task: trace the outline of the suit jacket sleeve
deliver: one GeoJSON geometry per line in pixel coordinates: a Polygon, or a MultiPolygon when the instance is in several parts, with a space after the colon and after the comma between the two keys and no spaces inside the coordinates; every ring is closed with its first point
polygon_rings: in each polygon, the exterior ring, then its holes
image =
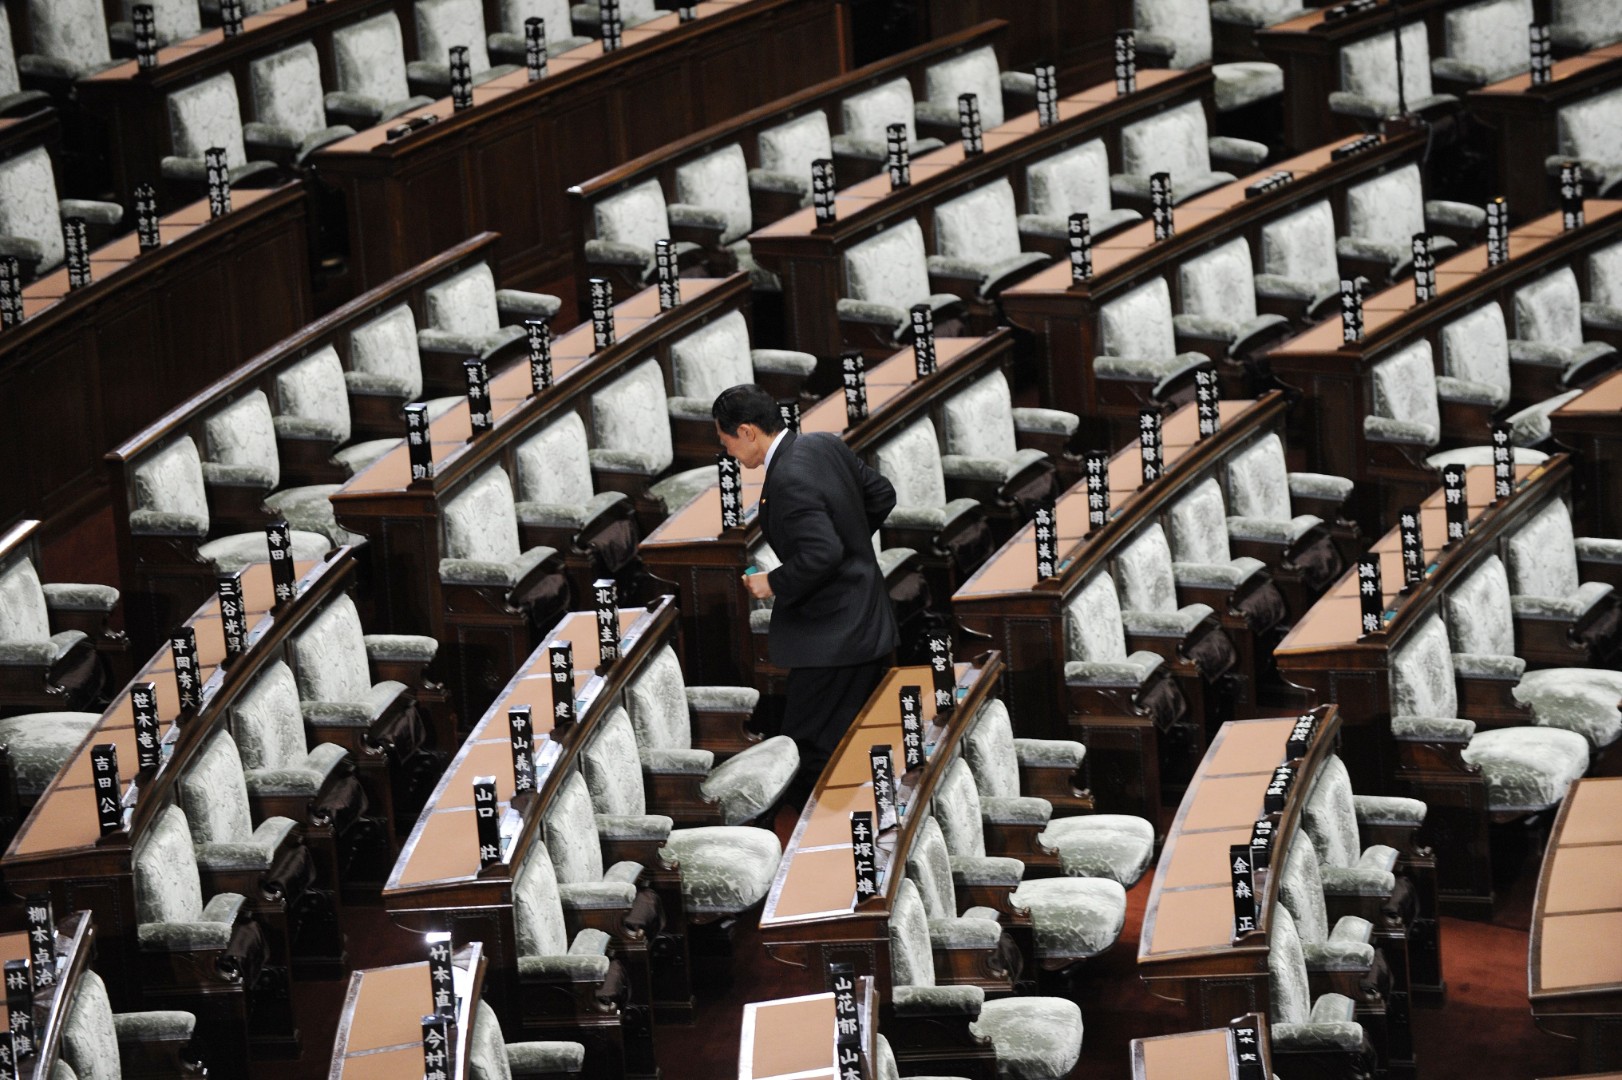
{"type": "Polygon", "coordinates": [[[868,466],[858,455],[851,453],[850,458],[854,465],[858,481],[862,489],[869,533],[877,530],[895,507],[897,500],[896,492],[891,482],[876,470],[868,466]]]}
{"type": "Polygon", "coordinates": [[[774,485],[772,500],[773,530],[793,535],[796,539],[795,554],[767,574],[774,596],[784,603],[792,604],[816,588],[836,572],[840,564],[844,549],[833,522],[823,492],[814,484],[801,481],[774,485]]]}

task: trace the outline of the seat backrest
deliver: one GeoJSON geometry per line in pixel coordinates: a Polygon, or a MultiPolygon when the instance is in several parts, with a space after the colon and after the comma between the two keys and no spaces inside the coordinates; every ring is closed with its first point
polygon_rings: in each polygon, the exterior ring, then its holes
{"type": "Polygon", "coordinates": [[[577,412],[569,411],[520,444],[516,450],[517,470],[517,488],[520,501],[565,506],[580,506],[586,504],[594,494],[584,423],[577,412]]]}
{"type": "Polygon", "coordinates": [[[1430,425],[1440,431],[1440,417],[1431,347],[1428,341],[1420,339],[1375,365],[1372,370],[1375,414],[1389,418],[1430,425]]]}
{"type": "Polygon", "coordinates": [[[1622,309],[1622,242],[1618,242],[1591,253],[1588,258],[1588,280],[1590,301],[1596,304],[1622,309]]]}
{"type": "Polygon", "coordinates": [[[476,1006],[472,1024],[468,1054],[468,1080],[512,1080],[512,1069],[499,1019],[489,1004],[481,999],[476,1006]]]}
{"type": "Polygon", "coordinates": [[[650,179],[598,201],[592,208],[596,238],[630,245],[652,251],[657,240],[668,239],[670,234],[664,193],[657,179],[650,179]]]}
{"type": "Polygon", "coordinates": [[[292,657],[296,670],[299,698],[306,701],[337,702],[364,702],[373,686],[360,617],[352,599],[345,592],[332,599],[292,640],[292,657]]]}
{"type": "Polygon", "coordinates": [[[1147,176],[1159,172],[1169,172],[1174,193],[1180,180],[1211,173],[1207,123],[1202,103],[1193,101],[1124,127],[1121,136],[1123,171],[1126,175],[1147,176]]]}
{"type": "Polygon", "coordinates": [[[1321,864],[1333,867],[1348,868],[1356,864],[1361,857],[1361,842],[1356,815],[1354,794],[1348,770],[1337,754],[1330,754],[1321,765],[1303,807],[1302,825],[1316,850],[1321,864]]]}
{"type": "Polygon", "coordinates": [[[31,558],[23,556],[14,559],[0,571],[0,641],[43,641],[51,636],[49,614],[40,580],[31,558]]]}
{"type": "Polygon", "coordinates": [[[515,932],[519,956],[559,956],[567,952],[569,942],[553,862],[545,844],[535,840],[515,875],[512,885],[515,932]]]}
{"type": "Polygon", "coordinates": [[[1169,613],[1177,611],[1178,607],[1170,548],[1164,531],[1159,523],[1151,523],[1136,534],[1127,545],[1119,547],[1114,557],[1114,575],[1120,592],[1119,601],[1125,609],[1135,611],[1169,613]]]}
{"type": "Polygon", "coordinates": [[[454,47],[466,47],[471,73],[477,75],[489,68],[482,0],[417,0],[414,6],[418,53],[422,60],[436,64],[448,64],[449,50],[454,47]]]}
{"type": "Polygon", "coordinates": [[[1336,235],[1332,208],[1327,200],[1321,200],[1290,214],[1267,223],[1261,229],[1262,271],[1268,273],[1333,289],[1339,278],[1336,250],[1336,235]]]}
{"type": "Polygon", "coordinates": [[[1196,564],[1226,564],[1232,559],[1226,524],[1227,511],[1220,486],[1214,477],[1208,477],[1189,489],[1170,506],[1165,517],[1165,525],[1172,556],[1176,562],[1196,564]]]}
{"type": "Polygon", "coordinates": [[[1104,304],[1100,310],[1101,352],[1105,355],[1134,359],[1162,359],[1176,355],[1176,349],[1168,283],[1163,277],[1156,277],[1121,296],[1104,304]]]}
{"type": "Polygon", "coordinates": [[[334,67],[338,89],[373,99],[381,105],[401,102],[410,97],[402,33],[398,17],[394,12],[387,12],[335,30],[333,34],[334,67]]]}
{"type": "Polygon", "coordinates": [[[570,772],[561,783],[551,803],[546,807],[543,817],[545,849],[550,852],[557,880],[563,884],[591,883],[601,881],[604,870],[601,847],[595,823],[595,816],[586,782],[578,772],[570,772]]]}
{"type": "Polygon", "coordinates": [[[958,911],[948,848],[940,827],[934,816],[926,816],[919,826],[912,845],[906,856],[906,871],[908,878],[916,884],[927,914],[932,919],[957,917],[958,911]]]}
{"type": "Polygon", "coordinates": [[[677,396],[712,400],[729,387],[754,381],[748,324],[742,312],[733,310],[670,345],[673,382],[677,396]]]}
{"type": "Polygon", "coordinates": [[[1514,309],[1517,338],[1568,348],[1581,345],[1583,340],[1580,294],[1574,270],[1567,266],[1543,274],[1534,281],[1518,289],[1514,295],[1514,309]]]}
{"type": "Polygon", "coordinates": [[[18,92],[20,85],[15,53],[15,48],[11,31],[9,18],[4,9],[0,7],[0,96],[18,92]]]}
{"type": "Polygon", "coordinates": [[[1270,1019],[1274,1024],[1303,1024],[1309,1020],[1312,1005],[1304,954],[1294,921],[1289,912],[1282,904],[1274,904],[1268,934],[1268,955],[1270,1019]]]}
{"type": "Polygon", "coordinates": [[[590,793],[593,810],[599,815],[643,815],[647,810],[638,743],[629,717],[623,707],[616,705],[600,721],[591,740],[581,752],[581,767],[590,793]]]}
{"type": "Polygon", "coordinates": [[[961,259],[986,267],[1016,257],[1021,251],[1014,197],[1010,181],[1004,178],[937,206],[934,215],[936,253],[950,258],[961,259]]]}
{"type": "Polygon", "coordinates": [[[28,23],[32,53],[53,58],[72,66],[80,75],[111,62],[110,45],[104,9],[101,0],[28,0],[28,23]]]}
{"type": "Polygon", "coordinates": [[[1242,235],[1195,258],[1184,261],[1178,269],[1183,313],[1240,323],[1256,318],[1254,270],[1249,244],[1242,235]]]}
{"type": "Polygon", "coordinates": [[[425,289],[427,321],[431,327],[457,334],[476,336],[489,334],[499,329],[501,324],[496,299],[496,288],[492,271],[488,264],[480,263],[461,272],[449,279],[425,289]]]}
{"type": "Polygon", "coordinates": [[[1561,499],[1553,499],[1511,534],[1507,542],[1509,578],[1514,595],[1559,598],[1574,597],[1580,583],[1576,557],[1574,532],[1568,508],[1561,499]]]}
{"type": "Polygon", "coordinates": [[[976,94],[983,127],[988,130],[1002,124],[1005,118],[1002,99],[999,64],[993,48],[988,44],[928,67],[925,72],[925,94],[928,101],[956,112],[960,94],[971,93],[976,94]]]}
{"type": "Polygon", "coordinates": [[[169,804],[152,819],[137,845],[132,859],[138,920],[142,923],[175,922],[195,922],[200,918],[204,905],[191,834],[185,813],[178,805],[169,804]]]}
{"type": "Polygon", "coordinates": [[[1318,856],[1312,843],[1302,836],[1290,844],[1284,855],[1279,894],[1279,902],[1288,909],[1301,940],[1305,942],[1322,943],[1329,937],[1329,925],[1323,880],[1318,856]]]}
{"type": "Polygon", "coordinates": [[[202,161],[208,148],[224,148],[227,166],[234,168],[246,162],[241,117],[234,80],[229,73],[223,73],[171,93],[167,99],[172,149],[175,156],[202,161]]]}
{"type": "Polygon", "coordinates": [[[445,557],[500,563],[512,563],[521,554],[516,514],[510,481],[505,471],[497,464],[445,501],[442,517],[445,539],[445,557]]]}
{"type": "Polygon", "coordinates": [[[80,1080],[122,1080],[121,1058],[111,1005],[103,980],[94,971],[86,969],[78,978],[71,1008],[63,1025],[58,1053],[59,1061],[66,1061],[80,1080]]]}
{"type": "Polygon", "coordinates": [[[1511,386],[1507,331],[1502,307],[1492,301],[1447,324],[1441,330],[1443,369],[1449,376],[1502,388],[1507,394],[1511,386]]]}
{"type": "Polygon", "coordinates": [[[1212,57],[1212,39],[1211,18],[1207,0],[1133,0],[1133,26],[1139,33],[1167,39],[1175,43],[1176,50],[1170,62],[1172,68],[1185,69],[1210,61],[1212,57]]]}
{"type": "Polygon", "coordinates": [[[543,20],[546,37],[550,43],[573,35],[570,0],[500,0],[499,10],[500,28],[505,33],[521,36],[525,33],[525,23],[529,18],[537,17],[543,20]]]}
{"type": "Polygon", "coordinates": [[[925,416],[881,444],[875,452],[877,470],[895,487],[897,506],[918,507],[945,507],[946,492],[935,429],[931,421],[925,416]]]}
{"type": "Polygon", "coordinates": [[[902,77],[844,99],[840,104],[842,133],[848,136],[882,144],[886,142],[888,125],[900,123],[905,125],[909,144],[917,141],[912,90],[908,80],[902,77]]]}
{"type": "Polygon", "coordinates": [[[960,756],[950,762],[941,776],[932,798],[931,810],[939,824],[948,850],[954,855],[980,857],[986,855],[979,794],[969,767],[960,756]]]}
{"type": "Polygon", "coordinates": [[[1073,213],[1100,214],[1112,208],[1108,152],[1102,140],[1094,139],[1028,166],[1026,172],[1027,208],[1029,213],[1050,217],[1067,217],[1073,213]]]}
{"type": "Polygon", "coordinates": [[[1017,453],[1010,390],[1002,371],[994,371],[949,397],[941,407],[941,430],[945,453],[987,458],[1010,459],[1017,453]]]}
{"type": "Polygon", "coordinates": [[[747,177],[748,168],[741,146],[729,144],[699,158],[680,165],[675,174],[677,202],[724,213],[727,224],[719,238],[720,243],[731,243],[746,236],[752,229],[752,208],[747,177]]]}
{"type": "MultiPolygon", "coordinates": [[[[1340,54],[1340,89],[1372,100],[1388,111],[1394,111],[1398,104],[1397,85],[1398,69],[1394,34],[1386,32],[1343,45],[1340,54]]],[[[1426,29],[1423,22],[1413,22],[1401,27],[1403,53],[1402,82],[1407,104],[1411,107],[1432,94],[1429,49],[1426,29]]]]}
{"type": "Polygon", "coordinates": [[[1409,164],[1368,181],[1351,186],[1347,192],[1347,227],[1349,236],[1377,243],[1390,245],[1404,252],[1410,251],[1413,234],[1427,231],[1424,215],[1421,179],[1417,165],[1409,164]]]}
{"type": "Polygon", "coordinates": [[[276,374],[276,389],[279,408],[278,414],[319,421],[329,428],[337,442],[341,444],[348,441],[352,432],[351,420],[341,361],[334,347],[328,345],[276,374]]]}
{"type": "Polygon", "coordinates": [[[1276,521],[1290,521],[1293,515],[1285,456],[1281,439],[1277,434],[1269,434],[1257,439],[1229,459],[1227,470],[1229,511],[1232,515],[1276,521]]]}
{"type": "Polygon", "coordinates": [[[998,698],[990,698],[981,706],[972,722],[963,744],[963,755],[969,766],[979,790],[986,797],[1016,797],[1021,795],[1019,765],[1011,723],[1006,705],[998,698]]]}
{"type": "Polygon", "coordinates": [[[1446,56],[1484,69],[1489,83],[1526,69],[1530,65],[1529,26],[1534,20],[1532,0],[1486,0],[1445,13],[1443,25],[1446,56]]]}
{"type": "Polygon", "coordinates": [[[1513,656],[1515,649],[1513,617],[1509,579],[1503,563],[1497,555],[1485,559],[1465,578],[1448,591],[1445,597],[1445,617],[1453,650],[1457,653],[1508,656],[1513,656]]]}
{"type": "Polygon", "coordinates": [[[1098,662],[1124,661],[1126,655],[1124,628],[1121,623],[1120,606],[1114,581],[1108,573],[1100,572],[1092,577],[1067,603],[1065,613],[1065,627],[1067,654],[1070,659],[1098,662]]]}
{"type": "Polygon", "coordinates": [[[42,256],[37,268],[42,276],[62,263],[64,256],[62,224],[52,163],[45,147],[37,146],[20,154],[0,162],[0,236],[18,237],[40,244],[42,256]]]}
{"type": "Polygon", "coordinates": [[[280,477],[275,430],[268,399],[262,390],[254,389],[206,418],[204,422],[205,448],[207,459],[212,463],[235,466],[253,470],[260,482],[273,489],[279,484],[280,477]]]}
{"type": "Polygon", "coordinates": [[[300,706],[300,693],[291,669],[281,660],[267,667],[232,705],[231,726],[242,766],[253,771],[290,766],[303,761],[309,752],[300,706]]]}
{"type": "MultiPolygon", "coordinates": [[[[197,36],[201,31],[201,12],[197,0],[140,0],[152,4],[155,26],[160,44],[168,44],[197,36]]],[[[122,0],[123,17],[125,21],[133,20],[133,7],[138,0],[122,0]]]]}
{"type": "Polygon", "coordinates": [[[207,525],[209,511],[197,448],[192,438],[185,436],[134,467],[134,483],[137,508],[182,515],[207,525]]]}
{"type": "Polygon", "coordinates": [[[1608,0],[1553,0],[1552,29],[1557,38],[1575,38],[1595,46],[1612,43],[1622,39],[1622,10],[1608,0]]]}
{"type": "Polygon", "coordinates": [[[931,294],[922,231],[916,220],[910,219],[849,248],[845,253],[846,294],[851,298],[905,309],[927,300],[931,294]]]}
{"type": "Polygon", "coordinates": [[[1593,161],[1607,167],[1622,163],[1622,88],[1589,97],[1561,108],[1557,115],[1558,143],[1561,154],[1571,158],[1593,161]]]}
{"type": "Polygon", "coordinates": [[[303,137],[327,127],[324,105],[319,59],[313,42],[304,42],[251,62],[249,72],[254,117],[257,121],[289,129],[303,137]]]}
{"type": "Polygon", "coordinates": [[[354,371],[387,376],[400,380],[406,395],[413,400],[422,393],[422,375],[417,343],[415,318],[409,306],[402,304],[352,331],[350,339],[350,364],[354,371]]]}
{"type": "Polygon", "coordinates": [[[211,735],[179,779],[179,802],[186,815],[194,844],[246,841],[254,832],[243,768],[236,745],[229,732],[222,729],[211,735]]]}
{"type": "Polygon", "coordinates": [[[626,708],[639,746],[649,749],[689,749],[692,745],[690,718],[682,669],[674,649],[667,643],[652,657],[629,683],[626,690],[626,708]]]}
{"type": "Polygon", "coordinates": [[[764,170],[800,177],[809,184],[813,161],[832,158],[831,138],[827,115],[819,109],[762,131],[757,138],[760,166],[764,170]]]}
{"type": "Polygon", "coordinates": [[[1390,655],[1391,715],[1396,716],[1411,716],[1453,718],[1458,716],[1456,687],[1449,640],[1440,615],[1432,611],[1390,655]]]}
{"type": "Polygon", "coordinates": [[[930,987],[936,985],[932,946],[929,933],[927,913],[917,887],[910,879],[903,878],[898,887],[889,922],[892,986],[930,987]]]}
{"type": "Polygon", "coordinates": [[[636,450],[646,454],[656,471],[663,471],[673,460],[673,448],[663,376],[657,360],[650,359],[621,377],[608,387],[594,394],[591,400],[593,445],[599,448],[636,450]]]}

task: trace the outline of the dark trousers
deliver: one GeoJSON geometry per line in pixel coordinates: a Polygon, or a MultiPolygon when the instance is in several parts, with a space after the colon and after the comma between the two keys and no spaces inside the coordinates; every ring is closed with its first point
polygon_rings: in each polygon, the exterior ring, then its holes
{"type": "Polygon", "coordinates": [[[786,794],[792,802],[803,805],[852,722],[889,670],[891,658],[887,655],[861,664],[833,667],[805,667],[790,669],[786,684],[786,699],[781,732],[795,740],[800,752],[799,773],[786,794]]]}

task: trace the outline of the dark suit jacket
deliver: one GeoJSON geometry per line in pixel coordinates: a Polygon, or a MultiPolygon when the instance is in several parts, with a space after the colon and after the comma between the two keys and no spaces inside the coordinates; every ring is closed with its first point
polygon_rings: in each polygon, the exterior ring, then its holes
{"type": "Polygon", "coordinates": [[[896,648],[898,634],[888,594],[870,538],[897,502],[892,484],[858,458],[837,435],[820,433],[798,436],[790,431],[771,457],[758,513],[764,535],[783,563],[768,574],[774,595],[769,642],[772,662],[790,668],[852,665],[875,660],[896,648]]]}

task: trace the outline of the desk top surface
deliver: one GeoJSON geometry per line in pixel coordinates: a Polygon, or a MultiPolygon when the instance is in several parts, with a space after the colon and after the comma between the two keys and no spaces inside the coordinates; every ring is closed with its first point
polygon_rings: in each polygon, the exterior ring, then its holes
{"type": "Polygon", "coordinates": [[[1272,1075],[1266,1020],[1258,1014],[1250,1014],[1248,1018],[1261,1034],[1257,1044],[1240,1046],[1234,1028],[1226,1027],[1132,1040],[1130,1049],[1133,1080],[1228,1080],[1239,1075],[1237,1057],[1241,1053],[1260,1055],[1265,1075],[1272,1075]]]}
{"type": "MultiPolygon", "coordinates": [[[[424,1074],[422,1016],[435,1011],[429,964],[425,961],[353,971],[338,1022],[328,1080],[399,1080],[424,1074]]],[[[458,1071],[454,1075],[461,1076],[471,1038],[471,1019],[478,997],[484,966],[482,950],[477,943],[452,955],[451,973],[457,1004],[458,1071]]]]}
{"type": "MultiPolygon", "coordinates": [[[[1529,993],[1534,1013],[1553,999],[1622,992],[1622,777],[1592,777],[1579,780],[1567,793],[1546,848],[1533,913],[1529,945],[1529,993]]],[[[1612,1015],[1622,1011],[1622,1005],[1600,1009],[1612,1015]]]]}
{"type": "Polygon", "coordinates": [[[1556,422],[1562,419],[1622,413],[1622,371],[1613,372],[1597,383],[1590,386],[1575,398],[1562,405],[1551,414],[1551,419],[1556,422]]]}
{"type": "MultiPolygon", "coordinates": [[[[1622,59],[1622,43],[1616,43],[1556,61],[1553,67],[1553,83],[1556,87],[1562,81],[1622,59]]],[[[1533,86],[1529,72],[1522,72],[1473,91],[1471,96],[1487,98],[1524,95],[1530,93],[1546,92],[1550,86],[1533,86]]]]}
{"type": "MultiPolygon", "coordinates": [[[[835,1001],[833,992],[744,1004],[738,1068],[738,1080],[840,1080],[835,1064],[835,1001]]],[[[876,1012],[872,978],[858,978],[857,1004],[870,1063],[876,1046],[876,1012]]],[[[870,1064],[871,1075],[877,1070],[870,1064]]]]}

